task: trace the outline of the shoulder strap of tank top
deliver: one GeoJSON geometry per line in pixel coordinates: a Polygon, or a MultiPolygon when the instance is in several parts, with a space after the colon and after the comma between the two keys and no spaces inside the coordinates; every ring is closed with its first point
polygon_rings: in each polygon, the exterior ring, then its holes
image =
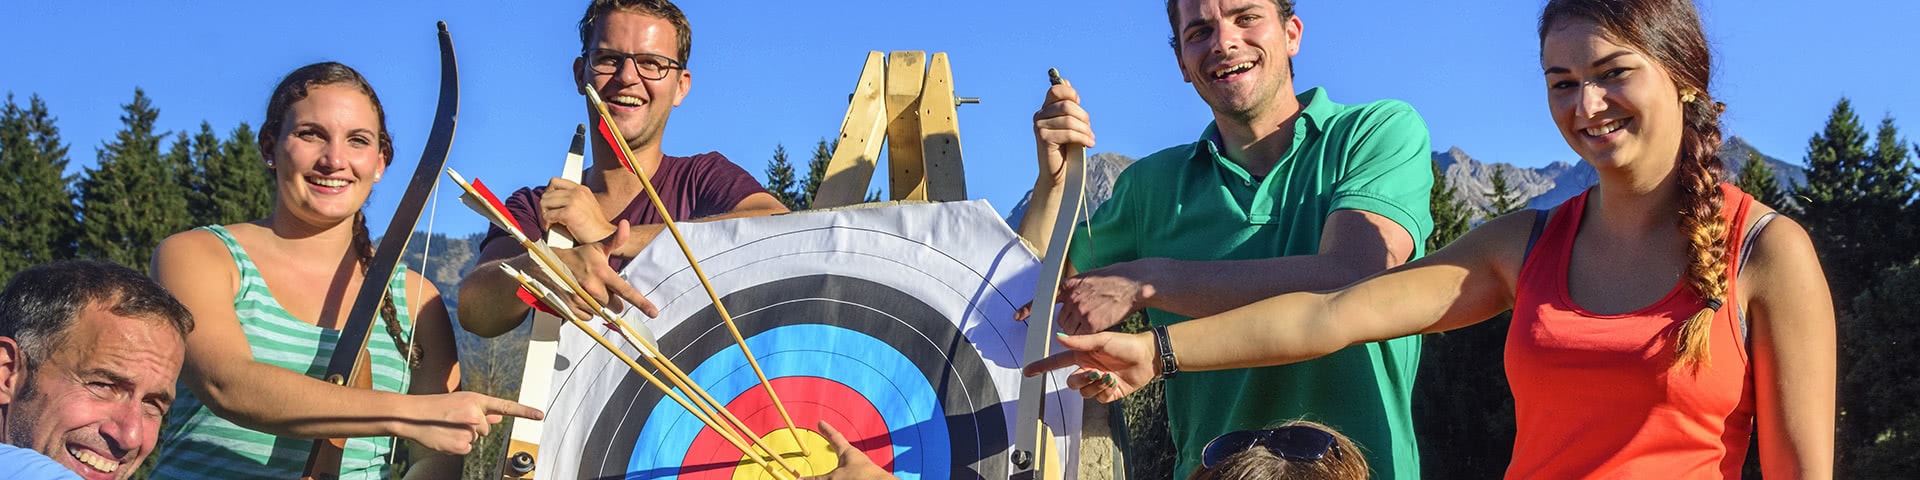
{"type": "Polygon", "coordinates": [[[1744,267],[1750,259],[1750,255],[1754,245],[1754,242],[1762,231],[1770,221],[1779,216],[1779,212],[1769,212],[1762,215],[1746,233],[1742,241],[1742,247],[1740,252],[1740,256],[1735,273],[1739,273],[1744,267]]]}
{"type": "MultiPolygon", "coordinates": [[[[1757,219],[1753,225],[1744,236],[1734,274],[1737,277],[1749,260],[1751,252],[1755,241],[1770,221],[1779,216],[1779,212],[1767,212],[1757,219]]],[[[1741,335],[1742,344],[1750,350],[1749,335],[1750,325],[1743,309],[1736,306],[1737,317],[1741,335]]]]}
{"type": "Polygon", "coordinates": [[[1545,227],[1549,219],[1550,209],[1535,209],[1536,214],[1523,255],[1523,265],[1529,256],[1537,241],[1542,235],[1545,227]]]}

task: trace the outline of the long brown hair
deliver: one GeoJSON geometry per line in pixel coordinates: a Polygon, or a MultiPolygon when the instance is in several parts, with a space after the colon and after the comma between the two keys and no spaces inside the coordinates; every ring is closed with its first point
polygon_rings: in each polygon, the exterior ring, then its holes
{"type": "MultiPolygon", "coordinates": [[[[288,74],[275,88],[267,106],[266,115],[258,135],[259,148],[264,155],[271,155],[276,141],[284,135],[284,116],[292,104],[308,97],[310,88],[319,85],[345,85],[355,89],[366,96],[374,109],[379,125],[377,143],[383,163],[389,166],[393,159],[393,148],[383,106],[370,84],[359,72],[343,64],[335,62],[322,62],[301,67],[288,74]]],[[[396,309],[390,297],[383,297],[380,307],[380,314],[389,335],[410,366],[417,366],[419,354],[407,340],[404,330],[398,322],[396,309]]],[[[363,275],[370,266],[375,253],[363,209],[355,213],[352,251],[359,256],[359,265],[363,275]]]]}
{"type": "Polygon", "coordinates": [[[1710,328],[1714,314],[1728,300],[1728,220],[1722,217],[1723,200],[1719,185],[1725,169],[1717,155],[1722,141],[1719,118],[1726,106],[1711,99],[1711,57],[1696,8],[1690,0],[1552,0],[1544,7],[1538,24],[1541,44],[1558,21],[1577,18],[1594,22],[1614,40],[1648,54],[1673,80],[1682,95],[1684,129],[1676,165],[1682,197],[1678,211],[1678,230],[1688,239],[1685,281],[1707,304],[1675,331],[1675,366],[1687,366],[1697,370],[1709,362],[1710,328]]]}

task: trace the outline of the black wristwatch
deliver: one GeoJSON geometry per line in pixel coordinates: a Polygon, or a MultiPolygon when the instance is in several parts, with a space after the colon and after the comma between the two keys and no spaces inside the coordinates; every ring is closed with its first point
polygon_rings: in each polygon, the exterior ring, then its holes
{"type": "Polygon", "coordinates": [[[1176,361],[1170,344],[1167,327],[1163,326],[1157,326],[1152,329],[1156,343],[1160,362],[1159,375],[1165,378],[1171,378],[1179,373],[1178,365],[1176,361]]]}

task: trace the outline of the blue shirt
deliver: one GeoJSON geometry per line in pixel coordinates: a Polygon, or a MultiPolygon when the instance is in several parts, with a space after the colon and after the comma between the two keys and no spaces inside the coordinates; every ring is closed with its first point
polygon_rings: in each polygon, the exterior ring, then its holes
{"type": "Polygon", "coordinates": [[[80,476],[39,452],[5,444],[0,444],[0,471],[8,478],[18,480],[79,480],[80,476]]]}

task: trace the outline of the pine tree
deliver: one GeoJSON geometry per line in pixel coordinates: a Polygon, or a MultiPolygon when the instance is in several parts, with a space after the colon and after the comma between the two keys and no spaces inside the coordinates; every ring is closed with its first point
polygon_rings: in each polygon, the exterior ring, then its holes
{"type": "Polygon", "coordinates": [[[1857,223],[1858,188],[1863,182],[1866,151],[1866,134],[1851,106],[1850,100],[1842,97],[1832,110],[1823,131],[1815,134],[1809,141],[1807,160],[1807,183],[1798,190],[1798,194],[1804,201],[1802,223],[1806,226],[1827,271],[1837,305],[1844,305],[1845,291],[1853,291],[1852,287],[1842,288],[1841,282],[1851,282],[1847,277],[1860,273],[1850,262],[1840,263],[1835,260],[1854,259],[1860,243],[1846,227],[1857,223]]]}
{"type": "Polygon", "coordinates": [[[1526,206],[1520,196],[1520,192],[1513,191],[1511,186],[1506,176],[1506,170],[1496,166],[1490,179],[1491,185],[1491,191],[1489,195],[1490,204],[1488,208],[1489,218],[1497,217],[1520,210],[1526,206]]]}
{"type": "Polygon", "coordinates": [[[97,150],[99,160],[96,166],[85,170],[79,185],[81,216],[80,233],[77,244],[79,256],[115,262],[145,272],[155,246],[166,236],[186,228],[189,219],[183,189],[176,183],[159,150],[160,134],[154,133],[154,123],[159,113],[142,90],[136,88],[134,99],[124,107],[123,129],[97,150]]]}
{"type": "MultiPolygon", "coordinates": [[[[766,171],[768,178],[766,185],[767,190],[791,210],[797,211],[810,209],[813,198],[824,179],[833,151],[837,146],[837,140],[830,143],[823,137],[817,144],[807,166],[807,176],[796,185],[794,170],[789,160],[783,145],[777,144],[773,159],[769,164],[766,171]]],[[[884,200],[883,190],[876,189],[869,192],[863,201],[874,202],[884,200]]]]}
{"type": "Polygon", "coordinates": [[[808,176],[801,186],[797,196],[799,207],[794,210],[802,210],[810,208],[813,198],[824,178],[828,164],[838,143],[837,139],[831,143],[823,138],[818,142],[808,165],[808,176]]]}
{"type": "Polygon", "coordinates": [[[1869,208],[1863,212],[1865,219],[1878,229],[1875,234],[1889,235],[1884,237],[1866,237],[1878,239],[1872,245],[1878,247],[1871,258],[1877,259],[1871,266],[1875,275],[1893,266],[1903,264],[1920,252],[1920,239],[1916,238],[1915,225],[1898,222],[1912,206],[1916,192],[1915,168],[1908,158],[1908,143],[1902,140],[1891,114],[1883,117],[1877,130],[1875,145],[1868,170],[1866,197],[1869,208]]]}
{"type": "MultiPolygon", "coordinates": [[[[190,224],[197,226],[214,224],[215,210],[212,197],[220,192],[211,185],[213,178],[208,170],[209,163],[219,162],[217,158],[224,155],[221,149],[220,140],[213,132],[210,123],[203,121],[198,132],[193,135],[188,148],[183,183],[191,219],[190,224]]],[[[189,141],[183,132],[178,143],[185,144],[189,141]]],[[[177,143],[175,150],[180,149],[177,143]]]]}
{"type": "Polygon", "coordinates": [[[271,181],[254,145],[250,128],[244,123],[234,130],[232,138],[221,140],[207,123],[203,122],[199,133],[194,136],[193,157],[194,178],[197,182],[189,186],[195,191],[189,197],[194,217],[194,225],[231,224],[265,217],[271,209],[271,181]]]}
{"type": "Polygon", "coordinates": [[[264,192],[249,192],[232,196],[236,203],[233,211],[242,212],[239,216],[245,219],[261,218],[271,213],[273,198],[277,191],[277,184],[271,170],[265,168],[265,160],[258,148],[256,134],[247,123],[241,122],[222,143],[223,156],[232,165],[230,173],[248,178],[245,183],[251,185],[257,184],[264,185],[264,192]]]}
{"type": "Polygon", "coordinates": [[[1791,206],[1785,190],[1781,188],[1776,177],[1776,172],[1758,151],[1749,151],[1747,158],[1736,181],[1736,185],[1743,191],[1753,196],[1763,204],[1778,209],[1786,209],[1791,206]]]}
{"type": "Polygon", "coordinates": [[[1889,117],[1881,123],[1878,143],[1885,145],[1869,150],[1866,133],[1848,99],[1842,98],[1835,106],[1824,129],[1809,140],[1807,183],[1797,191],[1805,202],[1802,220],[1807,227],[1827,273],[1836,305],[1844,305],[1866,287],[1866,283],[1880,270],[1912,258],[1912,242],[1901,232],[1907,229],[1897,221],[1913,195],[1911,169],[1905,159],[1905,149],[1889,117]]]}
{"type": "Polygon", "coordinates": [[[784,204],[791,210],[799,210],[797,195],[795,191],[796,183],[792,166],[789,160],[783,144],[777,144],[773,156],[766,169],[767,181],[765,186],[769,193],[784,204]]]}
{"type": "Polygon", "coordinates": [[[1433,233],[1428,237],[1425,251],[1431,253],[1443,247],[1465,233],[1469,227],[1470,215],[1467,205],[1457,198],[1458,189],[1450,183],[1437,163],[1433,165],[1434,183],[1430,197],[1431,213],[1434,224],[1433,233]]]}
{"type": "Polygon", "coordinates": [[[1839,319],[1841,357],[1855,359],[1852,363],[1843,363],[1839,372],[1842,433],[1838,439],[1837,478],[1906,478],[1920,468],[1920,457],[1913,453],[1920,448],[1920,379],[1915,376],[1914,365],[1920,365],[1920,352],[1911,347],[1920,340],[1920,329],[1915,329],[1911,312],[1914,295],[1920,291],[1920,263],[1909,262],[1878,273],[1872,285],[1848,305],[1849,314],[1839,319]]]}
{"type": "Polygon", "coordinates": [[[1915,435],[1914,431],[1890,431],[1889,418],[1876,400],[1887,397],[1874,393],[1890,385],[1913,382],[1910,369],[1874,355],[1862,346],[1899,339],[1891,330],[1876,325],[1907,329],[1912,326],[1884,318],[1886,306],[1861,307],[1872,303],[1862,291],[1881,291],[1881,298],[1911,298],[1911,289],[1900,295],[1887,290],[1890,267],[1909,264],[1914,254],[1912,226],[1897,220],[1912,212],[1913,170],[1906,156],[1909,144],[1901,141],[1890,115],[1880,123],[1874,148],[1868,149],[1866,133],[1848,99],[1842,98],[1835,106],[1824,129],[1809,140],[1807,184],[1797,190],[1805,208],[1800,220],[1806,225],[1827,276],[1837,309],[1839,344],[1859,346],[1839,349],[1839,415],[1836,448],[1842,476],[1871,478],[1856,471],[1877,460],[1872,453],[1892,436],[1915,435]]]}
{"type": "Polygon", "coordinates": [[[70,186],[73,178],[63,173],[69,162],[67,145],[62,144],[58,129],[43,100],[37,95],[30,96],[26,109],[21,109],[9,92],[4,108],[0,110],[0,198],[6,198],[0,205],[0,263],[0,282],[29,266],[67,258],[73,256],[73,242],[78,229],[70,186]]]}
{"type": "Polygon", "coordinates": [[[200,225],[197,221],[201,216],[195,205],[205,203],[204,181],[196,170],[194,159],[196,153],[193,148],[192,140],[186,132],[177,132],[172,135],[173,141],[162,158],[162,163],[178,192],[186,203],[187,224],[200,225]]]}

